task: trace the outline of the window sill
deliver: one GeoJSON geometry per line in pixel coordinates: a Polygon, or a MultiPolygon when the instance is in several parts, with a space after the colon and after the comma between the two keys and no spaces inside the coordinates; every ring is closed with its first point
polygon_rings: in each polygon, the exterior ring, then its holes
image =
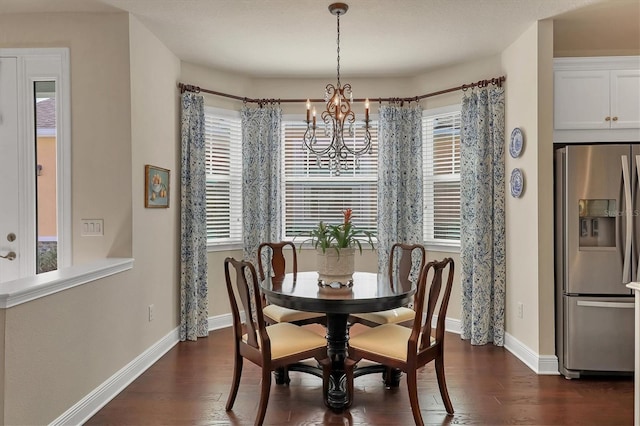
{"type": "Polygon", "coordinates": [[[222,244],[208,245],[207,248],[207,252],[217,252],[228,251],[240,250],[244,249],[242,243],[225,243],[227,244],[222,244]]]}
{"type": "Polygon", "coordinates": [[[105,277],[132,269],[134,258],[107,258],[90,263],[71,267],[19,279],[0,284],[0,310],[12,307],[74,287],[91,282],[105,277]]]}
{"type": "Polygon", "coordinates": [[[425,243],[425,247],[427,251],[449,253],[460,253],[460,246],[458,245],[435,244],[431,244],[425,243]]]}

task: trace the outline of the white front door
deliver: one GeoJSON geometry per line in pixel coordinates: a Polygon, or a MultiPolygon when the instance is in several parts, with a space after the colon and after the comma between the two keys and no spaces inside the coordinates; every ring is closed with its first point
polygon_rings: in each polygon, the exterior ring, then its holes
{"type": "Polygon", "coordinates": [[[20,212],[19,169],[18,104],[17,65],[17,58],[0,57],[0,257],[0,283],[19,278],[21,274],[22,253],[25,248],[20,233],[22,216],[20,212]]]}
{"type": "Polygon", "coordinates": [[[69,53],[67,48],[23,49],[0,49],[0,283],[30,276],[70,265],[71,252],[70,147],[70,110],[69,53]],[[43,267],[45,259],[49,261],[48,268],[43,267]],[[47,198],[38,194],[44,190],[47,198]]]}

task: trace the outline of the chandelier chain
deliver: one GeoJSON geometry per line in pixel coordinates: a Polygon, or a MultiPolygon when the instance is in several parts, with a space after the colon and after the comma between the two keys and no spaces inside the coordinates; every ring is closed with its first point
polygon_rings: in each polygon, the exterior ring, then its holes
{"type": "Polygon", "coordinates": [[[337,18],[337,81],[339,87],[340,85],[340,14],[339,12],[336,14],[337,18]]]}

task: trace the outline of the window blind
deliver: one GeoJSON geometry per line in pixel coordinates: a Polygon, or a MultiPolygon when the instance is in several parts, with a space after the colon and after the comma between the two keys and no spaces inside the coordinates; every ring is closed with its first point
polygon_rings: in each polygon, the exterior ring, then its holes
{"type": "MultiPolygon", "coordinates": [[[[306,234],[321,221],[338,225],[343,219],[342,211],[348,208],[353,209],[353,223],[359,228],[372,231],[377,230],[377,123],[372,121],[370,131],[372,142],[372,153],[360,156],[358,168],[352,159],[346,170],[341,170],[339,174],[328,170],[327,156],[321,157],[319,169],[316,156],[307,152],[303,147],[303,137],[306,130],[306,122],[284,121],[282,128],[284,145],[283,156],[283,198],[284,234],[287,239],[297,237],[296,241],[302,242],[301,234],[306,234]]],[[[353,135],[349,135],[347,143],[353,148],[362,147],[364,139],[364,123],[355,123],[353,135]]],[[[329,138],[324,135],[321,122],[318,127],[318,146],[328,146],[329,138]]]]}
{"type": "Polygon", "coordinates": [[[205,157],[206,183],[207,241],[209,245],[238,243],[242,243],[242,168],[241,145],[241,122],[239,114],[228,111],[223,111],[209,107],[205,107],[205,157]]]}
{"type": "Polygon", "coordinates": [[[449,108],[443,111],[431,113],[427,112],[423,122],[424,196],[424,239],[426,244],[441,244],[448,245],[459,244],[460,236],[460,110],[458,106],[454,109],[449,108]]]}

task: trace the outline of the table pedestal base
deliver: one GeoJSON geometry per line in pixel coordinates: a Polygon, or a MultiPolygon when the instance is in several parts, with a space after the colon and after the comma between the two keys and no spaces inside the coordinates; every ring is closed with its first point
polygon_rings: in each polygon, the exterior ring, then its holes
{"type": "MultiPolygon", "coordinates": [[[[347,386],[347,380],[345,372],[345,362],[348,357],[348,343],[349,337],[348,314],[327,314],[327,351],[328,361],[331,365],[331,370],[328,381],[327,392],[324,396],[324,404],[336,412],[343,411],[349,407],[353,396],[348,395],[347,386]]],[[[398,387],[401,377],[401,371],[397,369],[391,369],[382,365],[368,365],[354,369],[354,378],[373,373],[381,373],[386,388],[398,387]]],[[[322,368],[302,363],[290,364],[286,369],[279,369],[274,372],[276,384],[282,385],[290,382],[288,371],[295,371],[303,372],[323,378],[322,368]]]]}
{"type": "Polygon", "coordinates": [[[328,357],[331,363],[331,371],[329,379],[328,390],[325,400],[325,404],[330,408],[334,410],[342,410],[349,407],[350,403],[349,398],[347,393],[346,378],[344,367],[344,363],[348,355],[348,314],[327,314],[327,351],[328,357]]]}

